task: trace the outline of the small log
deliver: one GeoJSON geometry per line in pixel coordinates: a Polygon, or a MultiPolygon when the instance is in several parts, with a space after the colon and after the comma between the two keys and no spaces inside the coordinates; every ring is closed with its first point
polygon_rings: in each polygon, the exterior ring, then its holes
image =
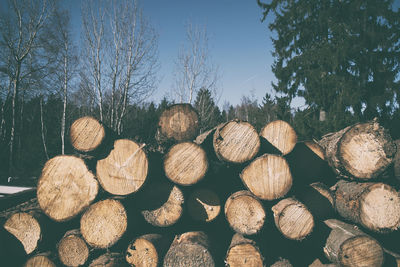
{"type": "Polygon", "coordinates": [[[334,219],[324,221],[332,230],[326,242],[324,249],[325,256],[331,261],[342,266],[356,267],[359,266],[367,266],[371,267],[383,265],[384,257],[384,253],[382,248],[376,240],[362,232],[355,226],[344,223],[334,219]]]}
{"type": "Polygon", "coordinates": [[[70,140],[73,147],[77,150],[83,152],[89,152],[94,150],[100,146],[103,141],[105,137],[105,130],[103,126],[99,121],[92,117],[87,116],[78,119],[73,122],[70,128],[70,140]]]}
{"type": "Polygon", "coordinates": [[[132,141],[127,139],[121,139],[114,142],[114,148],[107,157],[97,162],[96,171],[98,181],[105,191],[115,195],[125,195],[133,193],[139,190],[145,182],[148,172],[148,160],[146,154],[143,150],[143,147],[132,141]]]}
{"type": "Polygon", "coordinates": [[[197,113],[193,107],[189,104],[174,104],[164,110],[160,117],[158,124],[159,129],[156,138],[159,143],[164,143],[170,140],[174,142],[178,141],[186,141],[193,140],[197,136],[199,129],[199,118],[197,113]]]}
{"type": "Polygon", "coordinates": [[[94,260],[89,264],[89,267],[120,267],[129,266],[124,259],[124,255],[120,253],[111,252],[107,252],[94,260]]]}
{"type": "Polygon", "coordinates": [[[400,227],[400,196],[398,192],[390,186],[382,183],[365,183],[349,182],[341,180],[334,186],[335,196],[335,203],[336,209],[341,216],[355,223],[358,223],[370,230],[384,233],[394,231],[400,227]]]}
{"type": "Polygon", "coordinates": [[[36,218],[31,215],[27,213],[21,212],[12,214],[10,218],[8,218],[4,225],[5,229],[12,234],[21,242],[24,247],[26,253],[29,254],[33,252],[37,248],[39,239],[41,238],[41,230],[40,225],[36,218]]]}
{"type": "Polygon", "coordinates": [[[239,234],[235,234],[233,237],[227,253],[225,261],[227,266],[234,267],[248,266],[251,267],[263,267],[264,259],[255,241],[245,238],[239,234]]]}
{"type": "Polygon", "coordinates": [[[217,194],[213,191],[206,189],[197,189],[189,196],[187,204],[189,214],[195,221],[208,222],[212,221],[219,215],[221,208],[220,200],[217,194]]]}
{"type": "Polygon", "coordinates": [[[396,151],[396,147],[387,130],[380,126],[377,121],[355,124],[337,132],[326,135],[318,142],[325,150],[325,155],[329,164],[338,175],[345,177],[352,177],[365,180],[376,178],[392,163],[396,151]]]}
{"type": "Polygon", "coordinates": [[[81,266],[85,264],[88,259],[89,255],[89,249],[86,243],[81,235],[79,229],[74,229],[76,230],[71,230],[65,233],[64,237],[58,242],[57,247],[58,257],[62,264],[66,266],[81,266]]]}
{"type": "Polygon", "coordinates": [[[162,257],[168,248],[167,239],[162,236],[158,234],[147,234],[139,237],[132,241],[129,245],[126,252],[126,262],[132,266],[141,267],[156,267],[160,265],[162,257]]]}
{"type": "Polygon", "coordinates": [[[56,266],[52,260],[50,260],[48,256],[44,255],[36,255],[28,259],[24,266],[25,267],[56,267],[56,266]]]}
{"type": "Polygon", "coordinates": [[[213,258],[210,252],[210,247],[209,240],[207,236],[204,232],[187,232],[182,234],[175,237],[164,259],[164,267],[182,267],[195,266],[214,267],[215,263],[213,258]]]}
{"type": "Polygon", "coordinates": [[[108,248],[117,242],[125,232],[127,227],[127,215],[124,206],[119,201],[111,199],[105,199],[107,200],[100,201],[90,206],[86,212],[82,216],[80,222],[80,231],[84,239],[91,247],[98,248],[108,248]]]}
{"type": "Polygon", "coordinates": [[[56,221],[65,221],[70,219],[78,214],[89,205],[95,198],[98,192],[98,184],[94,176],[87,168],[83,160],[72,156],[56,156],[46,162],[37,186],[37,197],[40,207],[47,216],[56,221]]]}
{"type": "Polygon", "coordinates": [[[250,235],[258,233],[262,228],[264,224],[266,215],[265,211],[261,202],[252,194],[248,191],[243,190],[236,192],[229,197],[226,202],[224,209],[226,218],[231,228],[236,232],[240,234],[246,235],[250,235]]]}
{"type": "Polygon", "coordinates": [[[286,238],[294,240],[301,240],[305,238],[310,235],[313,230],[314,226],[314,220],[313,216],[306,206],[297,200],[293,198],[287,198],[282,200],[272,207],[272,212],[273,210],[275,224],[277,228],[286,238]]]}
{"type": "Polygon", "coordinates": [[[175,183],[182,185],[192,185],[196,183],[202,179],[205,175],[208,169],[208,162],[206,154],[204,150],[198,145],[192,142],[184,142],[175,145],[171,147],[166,156],[164,162],[164,170],[166,175],[169,179],[175,183]]]}
{"type": "Polygon", "coordinates": [[[291,188],[292,184],[292,176],[288,164],[284,158],[278,155],[264,154],[251,162],[248,166],[244,168],[240,175],[240,177],[246,187],[255,195],[261,199],[266,200],[272,200],[280,198],[287,194],[291,188]]]}
{"type": "Polygon", "coordinates": [[[297,137],[296,133],[292,127],[287,122],[280,120],[275,120],[265,125],[260,132],[260,136],[265,139],[275,147],[284,155],[285,155],[292,151],[295,146],[297,141],[297,137]]]}
{"type": "Polygon", "coordinates": [[[250,123],[242,121],[237,120],[233,120],[223,124],[218,127],[214,133],[213,140],[213,144],[214,150],[218,158],[222,161],[229,163],[243,163],[249,161],[254,158],[257,154],[260,148],[260,139],[256,130],[250,123]]]}
{"type": "Polygon", "coordinates": [[[293,265],[286,259],[281,259],[279,260],[270,266],[271,267],[293,267],[293,265]]]}

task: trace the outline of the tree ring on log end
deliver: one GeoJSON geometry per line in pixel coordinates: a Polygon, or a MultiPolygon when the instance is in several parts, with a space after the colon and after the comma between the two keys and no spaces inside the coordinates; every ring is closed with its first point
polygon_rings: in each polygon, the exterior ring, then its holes
{"type": "Polygon", "coordinates": [[[176,267],[197,266],[204,266],[211,267],[215,266],[213,258],[208,249],[199,244],[195,243],[182,243],[173,246],[169,249],[164,259],[164,265],[162,266],[169,267],[176,267]]]}
{"type": "Polygon", "coordinates": [[[357,236],[350,238],[343,242],[339,251],[339,256],[338,254],[339,262],[345,266],[353,267],[376,266],[382,266],[384,258],[383,252],[382,248],[376,240],[368,236],[357,236]]]}
{"type": "Polygon", "coordinates": [[[284,121],[280,120],[276,120],[271,122],[264,126],[259,135],[264,138],[275,147],[284,155],[285,155],[292,151],[296,144],[297,140],[297,135],[291,125],[284,121]]]}
{"type": "Polygon", "coordinates": [[[61,240],[58,246],[58,255],[60,260],[64,265],[69,266],[81,266],[85,264],[89,256],[89,250],[87,245],[84,240],[80,237],[75,235],[69,235],[61,240]]]}
{"type": "Polygon", "coordinates": [[[137,238],[134,243],[129,246],[126,252],[126,260],[131,266],[142,267],[158,267],[158,261],[159,257],[156,249],[154,245],[149,241],[143,238],[137,238]]]}
{"type": "Polygon", "coordinates": [[[258,250],[251,244],[241,244],[231,247],[227,253],[226,262],[230,264],[228,265],[231,267],[239,267],[243,266],[256,267],[262,267],[263,265],[263,258],[259,250],[258,250]]]}
{"type": "Polygon", "coordinates": [[[97,148],[103,141],[105,137],[105,131],[103,126],[99,122],[99,121],[92,117],[86,116],[74,121],[70,128],[70,138],[72,146],[78,151],[87,152],[91,151],[97,148]]]}

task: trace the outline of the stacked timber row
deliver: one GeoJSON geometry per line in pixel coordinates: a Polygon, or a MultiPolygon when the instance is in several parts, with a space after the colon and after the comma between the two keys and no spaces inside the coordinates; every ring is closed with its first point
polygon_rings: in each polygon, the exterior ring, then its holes
{"type": "Polygon", "coordinates": [[[154,143],[142,144],[116,135],[102,123],[91,117],[82,117],[73,122],[69,129],[71,146],[76,150],[72,155],[55,156],[44,164],[37,188],[35,198],[0,212],[1,227],[0,266],[184,266],[261,266],[287,267],[297,266],[400,266],[400,194],[399,164],[400,153],[387,131],[376,121],[356,124],[317,140],[299,141],[295,131],[287,122],[277,120],[266,124],[259,133],[250,123],[239,120],[227,121],[199,135],[199,116],[190,104],[177,104],[169,107],[161,114],[154,143]]]}

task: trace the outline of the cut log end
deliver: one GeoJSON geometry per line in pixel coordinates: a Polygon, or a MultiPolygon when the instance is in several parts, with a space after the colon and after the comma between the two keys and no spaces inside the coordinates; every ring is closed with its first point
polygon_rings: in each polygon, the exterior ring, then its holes
{"type": "Polygon", "coordinates": [[[232,229],[236,232],[245,235],[250,235],[258,233],[262,228],[264,224],[266,215],[265,211],[260,201],[255,198],[249,191],[238,191],[229,197],[225,204],[225,215],[228,222],[232,229]]]}
{"type": "Polygon", "coordinates": [[[339,255],[339,259],[340,263],[344,266],[381,266],[383,263],[383,252],[381,247],[377,241],[367,236],[359,236],[359,237],[346,240],[341,246],[341,252],[339,255]]]}
{"type": "Polygon", "coordinates": [[[159,256],[155,247],[151,242],[143,238],[138,238],[131,244],[130,244],[126,252],[126,260],[131,266],[142,267],[158,267],[158,262],[159,256]]]}
{"type": "Polygon", "coordinates": [[[166,176],[172,181],[178,184],[183,185],[191,185],[196,183],[204,177],[208,169],[208,163],[206,154],[204,150],[198,145],[194,143],[190,142],[185,142],[174,145],[168,152],[164,161],[164,168],[166,176]]]}
{"type": "Polygon", "coordinates": [[[96,170],[97,176],[101,186],[108,192],[115,195],[125,195],[133,193],[139,190],[145,182],[148,171],[148,160],[146,155],[141,146],[130,140],[124,139],[114,141],[114,148],[107,157],[97,162],[96,170]]]}
{"type": "Polygon", "coordinates": [[[19,212],[14,214],[5,222],[4,227],[7,231],[14,235],[22,244],[24,248],[26,253],[29,254],[33,252],[37,248],[38,242],[41,237],[41,229],[39,224],[37,220],[28,213],[19,212]]]}
{"type": "Polygon", "coordinates": [[[286,238],[294,240],[301,240],[310,235],[313,229],[314,225],[314,220],[313,216],[307,208],[300,202],[292,198],[288,198],[280,201],[280,202],[271,208],[274,213],[274,217],[275,223],[278,229],[286,238]]]}
{"type": "Polygon", "coordinates": [[[193,219],[197,221],[210,222],[214,220],[219,214],[221,209],[221,206],[219,198],[217,194],[210,190],[204,189],[200,189],[193,192],[190,196],[188,200],[188,209],[189,213],[193,219]]]}
{"type": "Polygon", "coordinates": [[[85,241],[77,234],[68,234],[63,237],[59,243],[57,248],[60,261],[66,266],[81,266],[85,264],[89,256],[89,249],[85,241]]]}
{"type": "Polygon", "coordinates": [[[218,127],[214,134],[213,139],[213,144],[216,155],[223,161],[230,163],[243,163],[248,161],[255,157],[259,150],[260,146],[260,140],[257,132],[253,126],[247,122],[239,121],[230,121],[218,127]]]}
{"type": "Polygon", "coordinates": [[[38,255],[28,259],[24,266],[25,267],[39,267],[37,266],[44,267],[56,267],[56,265],[46,256],[42,255],[38,255]]]}
{"type": "Polygon", "coordinates": [[[90,206],[88,210],[82,215],[80,223],[80,230],[83,237],[89,245],[95,248],[108,248],[120,239],[121,236],[125,233],[127,226],[127,214],[122,204],[116,200],[109,199],[100,201],[90,206]]]}
{"type": "Polygon", "coordinates": [[[242,236],[236,233],[233,237],[225,259],[226,265],[232,267],[248,266],[251,267],[263,267],[264,265],[263,263],[264,259],[260,252],[259,248],[256,246],[255,242],[242,236]]]}
{"type": "Polygon", "coordinates": [[[78,119],[74,121],[70,128],[70,138],[72,146],[78,151],[87,152],[91,151],[97,148],[103,141],[105,137],[105,131],[103,126],[94,118],[88,116],[84,117],[78,119]]]}
{"type": "Polygon", "coordinates": [[[280,198],[287,194],[292,185],[292,176],[290,172],[289,166],[284,158],[276,155],[264,154],[263,156],[259,157],[250,163],[242,172],[240,176],[243,182],[252,193],[261,199],[266,200],[272,200],[280,198]]]}
{"type": "Polygon", "coordinates": [[[292,127],[286,122],[281,120],[277,120],[269,123],[260,131],[260,136],[264,138],[275,147],[284,155],[285,155],[292,151],[297,141],[297,137],[296,133],[292,127]]]}
{"type": "Polygon", "coordinates": [[[37,198],[41,209],[51,218],[56,221],[65,221],[72,218],[78,214],[89,205],[96,197],[98,190],[98,184],[92,173],[87,168],[83,160],[72,156],[57,156],[46,162],[37,186],[37,198]]]}

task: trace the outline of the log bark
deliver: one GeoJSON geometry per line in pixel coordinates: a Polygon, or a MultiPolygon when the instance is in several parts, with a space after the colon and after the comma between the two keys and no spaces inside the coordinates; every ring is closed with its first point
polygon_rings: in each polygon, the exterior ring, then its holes
{"type": "Polygon", "coordinates": [[[274,218],[275,224],[277,228],[286,238],[294,240],[301,240],[305,238],[310,235],[313,230],[314,226],[314,217],[304,204],[293,198],[287,198],[282,200],[272,207],[272,210],[274,214],[274,218]]]}
{"type": "Polygon", "coordinates": [[[235,234],[233,237],[226,256],[225,262],[227,266],[232,267],[239,267],[243,266],[256,267],[264,267],[264,259],[255,241],[245,238],[239,234],[235,234]]]}
{"type": "Polygon", "coordinates": [[[357,179],[367,180],[378,177],[392,162],[396,151],[396,147],[387,130],[380,126],[377,121],[357,124],[345,128],[337,132],[326,135],[318,142],[325,150],[325,155],[329,164],[338,175],[349,178],[353,177],[357,179]]]}
{"type": "Polygon", "coordinates": [[[211,222],[219,215],[221,208],[220,200],[217,194],[213,191],[206,189],[197,189],[189,196],[187,204],[187,208],[190,215],[195,221],[206,222],[211,222]]]}
{"type": "Polygon", "coordinates": [[[377,241],[361,231],[355,226],[344,223],[334,219],[326,220],[325,222],[332,230],[326,242],[324,249],[324,253],[329,260],[341,266],[371,266],[371,267],[383,265],[384,258],[383,249],[377,241]]]}
{"type": "Polygon", "coordinates": [[[138,191],[142,186],[147,178],[148,170],[148,160],[146,154],[143,150],[143,145],[140,145],[128,139],[115,140],[113,149],[107,157],[97,162],[96,171],[97,179],[104,190],[115,195],[127,195],[138,191]]]}
{"type": "Polygon", "coordinates": [[[180,235],[177,235],[171,245],[164,259],[164,267],[186,267],[193,266],[214,267],[215,263],[212,255],[209,250],[210,248],[209,240],[207,236],[204,232],[187,232],[180,235]]]}
{"type": "Polygon", "coordinates": [[[172,146],[165,157],[164,164],[164,170],[167,177],[173,182],[180,185],[192,185],[200,181],[205,175],[208,169],[208,162],[206,154],[204,150],[198,145],[192,142],[184,142],[172,146]]]}
{"type": "Polygon", "coordinates": [[[243,163],[249,161],[254,158],[257,154],[260,148],[260,139],[257,132],[253,126],[247,122],[237,120],[233,120],[219,126],[214,133],[213,138],[213,144],[214,150],[218,158],[222,161],[229,163],[243,163]]]}
{"type": "Polygon", "coordinates": [[[107,200],[100,201],[90,206],[86,212],[82,216],[80,222],[80,231],[84,239],[91,247],[98,248],[108,248],[117,242],[125,232],[127,227],[127,215],[124,206],[119,201],[111,199],[105,199],[107,200]]]}
{"type": "Polygon", "coordinates": [[[46,162],[37,186],[37,197],[40,207],[47,216],[56,221],[65,221],[74,217],[87,207],[95,198],[98,192],[98,184],[94,176],[87,168],[84,162],[80,159],[73,156],[57,156],[46,162]]]}
{"type": "Polygon", "coordinates": [[[44,267],[56,267],[56,266],[52,260],[50,260],[48,256],[44,255],[36,255],[34,256],[29,258],[25,264],[24,267],[39,267],[37,266],[44,267]]]}
{"type": "Polygon", "coordinates": [[[348,182],[341,179],[334,187],[336,209],[342,217],[352,221],[352,222],[360,224],[370,230],[384,233],[394,231],[400,227],[400,196],[398,192],[388,185],[381,183],[366,183],[348,182]]]}
{"type": "Polygon", "coordinates": [[[93,260],[89,265],[89,267],[120,267],[129,266],[124,259],[124,258],[123,254],[119,253],[112,252],[108,252],[93,260]]]}
{"type": "Polygon", "coordinates": [[[246,187],[255,195],[259,198],[265,200],[272,200],[280,198],[287,194],[291,188],[292,184],[292,177],[289,166],[284,158],[280,156],[268,154],[264,154],[251,162],[248,166],[244,168],[240,175],[240,177],[246,187]]]}
{"type": "Polygon", "coordinates": [[[89,249],[78,229],[74,229],[76,230],[71,230],[65,233],[65,234],[59,242],[57,246],[58,257],[62,264],[66,266],[81,266],[85,264],[88,259],[89,255],[89,249]]]}
{"type": "Polygon", "coordinates": [[[295,146],[297,141],[297,135],[293,128],[287,122],[280,120],[275,120],[265,125],[260,132],[260,136],[265,139],[281,152],[282,155],[285,155],[291,152],[295,146]]]}
{"type": "Polygon", "coordinates": [[[264,224],[266,215],[265,211],[261,202],[252,194],[248,191],[243,190],[236,192],[229,197],[226,202],[224,209],[226,218],[231,228],[236,232],[240,234],[247,235],[252,235],[258,233],[262,228],[264,224]]]}
{"type": "Polygon", "coordinates": [[[199,118],[197,113],[193,107],[189,104],[176,104],[167,108],[161,115],[159,119],[158,125],[159,129],[156,138],[159,143],[165,143],[169,141],[177,142],[193,140],[197,136],[199,129],[199,118]]]}
{"type": "Polygon", "coordinates": [[[105,138],[105,130],[102,124],[93,117],[86,116],[78,119],[73,122],[70,128],[70,141],[73,147],[77,150],[83,152],[89,152],[94,150],[101,145],[105,138]]]}

